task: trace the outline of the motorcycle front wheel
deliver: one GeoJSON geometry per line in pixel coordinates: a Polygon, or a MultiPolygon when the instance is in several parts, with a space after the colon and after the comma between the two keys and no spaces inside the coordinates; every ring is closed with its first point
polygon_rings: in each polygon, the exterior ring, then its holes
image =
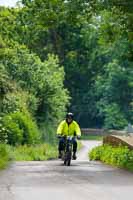
{"type": "Polygon", "coordinates": [[[71,152],[67,152],[64,160],[64,165],[69,166],[71,165],[71,152]]]}
{"type": "Polygon", "coordinates": [[[64,165],[69,166],[71,165],[71,160],[65,160],[64,163],[64,165]]]}

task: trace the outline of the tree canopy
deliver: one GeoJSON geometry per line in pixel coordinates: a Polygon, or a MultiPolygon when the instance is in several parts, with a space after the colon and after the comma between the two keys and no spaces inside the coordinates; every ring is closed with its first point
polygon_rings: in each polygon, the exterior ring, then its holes
{"type": "Polygon", "coordinates": [[[15,8],[8,8],[0,7],[0,68],[1,72],[0,79],[1,86],[0,87],[1,97],[0,102],[1,106],[0,110],[2,115],[13,112],[17,110],[25,112],[26,109],[38,123],[48,121],[52,123],[56,123],[63,118],[66,108],[75,113],[76,118],[82,127],[101,127],[121,129],[129,122],[133,123],[133,55],[132,50],[133,42],[133,29],[132,24],[133,16],[132,12],[133,4],[131,1],[118,0],[120,1],[106,0],[101,1],[97,0],[70,0],[66,1],[60,0],[22,0],[23,6],[15,8]]]}

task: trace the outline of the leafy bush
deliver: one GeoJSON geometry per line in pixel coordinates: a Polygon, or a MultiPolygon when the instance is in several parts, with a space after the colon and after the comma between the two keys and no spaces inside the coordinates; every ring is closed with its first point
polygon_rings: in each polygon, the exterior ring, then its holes
{"type": "Polygon", "coordinates": [[[10,159],[10,155],[9,151],[8,146],[4,144],[0,144],[0,169],[2,169],[6,167],[8,163],[8,162],[10,159]]]}
{"type": "Polygon", "coordinates": [[[1,109],[2,113],[9,113],[18,111],[25,112],[25,110],[28,110],[30,113],[34,114],[34,113],[37,108],[37,100],[35,96],[25,91],[22,91],[22,90],[18,88],[19,89],[13,92],[9,92],[6,94],[4,96],[1,102],[1,109]]]}
{"type": "Polygon", "coordinates": [[[110,164],[114,166],[118,166],[119,167],[128,169],[133,171],[133,150],[129,150],[126,146],[113,147],[109,145],[102,145],[104,146],[99,146],[93,149],[92,150],[89,154],[89,156],[91,160],[99,160],[105,162],[106,164],[110,164]]]}
{"type": "Polygon", "coordinates": [[[13,156],[15,160],[20,161],[37,161],[46,160],[50,159],[57,158],[57,150],[56,146],[54,146],[47,144],[41,144],[39,145],[33,146],[29,146],[25,145],[17,147],[13,147],[11,148],[12,150],[13,156]]]}
{"type": "Polygon", "coordinates": [[[2,121],[2,117],[0,117],[0,143],[7,143],[7,131],[3,125],[2,121]]]}
{"type": "Polygon", "coordinates": [[[2,120],[2,121],[7,132],[7,143],[12,145],[29,144],[35,144],[39,142],[40,138],[39,131],[37,127],[35,122],[34,122],[29,114],[30,113],[16,112],[4,116],[2,120]]]}

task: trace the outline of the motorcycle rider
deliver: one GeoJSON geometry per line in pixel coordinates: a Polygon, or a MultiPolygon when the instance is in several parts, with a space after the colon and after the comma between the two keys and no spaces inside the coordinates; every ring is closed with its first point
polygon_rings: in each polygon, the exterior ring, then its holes
{"type": "Polygon", "coordinates": [[[66,119],[62,121],[59,125],[57,129],[57,134],[59,138],[59,144],[58,148],[59,154],[59,158],[63,157],[62,156],[61,153],[64,149],[64,146],[65,140],[63,136],[73,136],[73,140],[72,138],[73,146],[73,159],[76,160],[77,145],[76,137],[77,137],[79,139],[81,135],[81,131],[79,126],[77,122],[73,120],[74,116],[73,113],[69,112],[68,114],[67,112],[66,119]],[[75,136],[76,136],[75,138],[74,135],[75,136]]]}

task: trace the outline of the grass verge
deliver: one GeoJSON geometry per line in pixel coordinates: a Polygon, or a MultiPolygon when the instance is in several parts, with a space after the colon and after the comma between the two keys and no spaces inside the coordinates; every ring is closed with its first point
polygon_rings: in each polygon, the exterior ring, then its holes
{"type": "MultiPolygon", "coordinates": [[[[9,162],[9,161],[13,160],[18,161],[40,161],[49,160],[57,158],[58,154],[57,145],[46,144],[32,145],[26,145],[14,147],[9,145],[4,144],[0,144],[0,169],[3,169],[7,167],[9,162]]],[[[79,151],[82,147],[82,145],[81,141],[78,141],[78,149],[79,151]]]]}
{"type": "Polygon", "coordinates": [[[8,165],[10,161],[40,161],[53,159],[57,158],[58,153],[57,151],[57,147],[55,145],[53,146],[49,144],[42,144],[34,146],[27,146],[29,145],[19,146],[15,147],[4,144],[0,144],[0,170],[3,169],[5,169],[8,165]]]}
{"type": "Polygon", "coordinates": [[[41,161],[53,159],[57,158],[57,147],[55,146],[53,146],[49,144],[39,144],[41,145],[31,146],[27,146],[27,145],[15,147],[11,147],[13,156],[14,158],[14,160],[19,161],[41,161]]]}
{"type": "Polygon", "coordinates": [[[6,168],[8,164],[11,159],[10,149],[8,145],[4,144],[0,144],[0,169],[2,169],[6,168]]]}
{"type": "Polygon", "coordinates": [[[133,171],[133,150],[129,150],[128,147],[125,146],[113,147],[109,145],[103,145],[93,148],[92,150],[89,154],[90,160],[98,160],[110,165],[115,166],[122,168],[129,169],[127,170],[133,171]]]}

